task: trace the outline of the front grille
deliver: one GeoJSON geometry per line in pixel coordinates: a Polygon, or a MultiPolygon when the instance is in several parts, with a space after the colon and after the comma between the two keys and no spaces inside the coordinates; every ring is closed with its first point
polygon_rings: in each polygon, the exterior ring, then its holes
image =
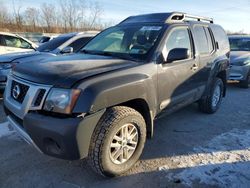
{"type": "Polygon", "coordinates": [[[25,97],[29,89],[29,86],[23,84],[15,81],[13,79],[11,87],[11,97],[15,100],[20,103],[23,103],[25,97]],[[14,97],[14,88],[17,86],[19,86],[20,90],[20,93],[14,97]]]}
{"type": "Polygon", "coordinates": [[[44,89],[40,89],[39,94],[38,94],[34,104],[34,106],[40,106],[46,92],[46,90],[44,89]]]}

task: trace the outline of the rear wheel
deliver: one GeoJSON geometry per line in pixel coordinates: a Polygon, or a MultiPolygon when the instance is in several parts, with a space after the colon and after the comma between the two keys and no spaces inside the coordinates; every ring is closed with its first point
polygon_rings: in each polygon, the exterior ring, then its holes
{"type": "Polygon", "coordinates": [[[199,107],[201,111],[207,113],[211,114],[216,112],[219,108],[221,104],[223,95],[224,86],[223,82],[220,78],[216,78],[210,89],[209,95],[203,98],[199,101],[199,107]]]}
{"type": "Polygon", "coordinates": [[[90,163],[94,170],[102,175],[107,176],[116,176],[122,174],[128,170],[136,163],[140,156],[144,147],[145,142],[146,138],[146,127],[145,122],[141,114],[133,109],[126,107],[114,107],[109,109],[108,109],[104,115],[99,122],[95,130],[93,135],[89,153],[89,159],[90,163]]]}
{"type": "Polygon", "coordinates": [[[250,84],[250,71],[246,79],[247,80],[240,81],[239,85],[240,83],[240,87],[245,88],[249,88],[250,84]]]}

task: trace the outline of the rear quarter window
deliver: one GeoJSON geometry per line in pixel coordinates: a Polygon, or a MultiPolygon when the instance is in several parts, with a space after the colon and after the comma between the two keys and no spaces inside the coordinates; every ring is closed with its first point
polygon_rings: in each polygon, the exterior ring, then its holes
{"type": "Polygon", "coordinates": [[[219,51],[224,54],[229,52],[230,50],[229,40],[227,35],[223,28],[217,25],[211,25],[210,27],[213,33],[215,40],[218,44],[219,48],[219,51]]]}

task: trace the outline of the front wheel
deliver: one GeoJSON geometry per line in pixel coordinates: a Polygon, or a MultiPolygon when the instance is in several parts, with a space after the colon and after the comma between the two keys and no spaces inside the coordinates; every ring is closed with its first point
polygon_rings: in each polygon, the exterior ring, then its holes
{"type": "Polygon", "coordinates": [[[140,113],[131,108],[119,106],[118,107],[114,107],[107,110],[97,125],[93,135],[89,153],[89,160],[91,165],[95,171],[102,175],[107,176],[116,176],[122,174],[128,170],[136,163],[140,156],[144,147],[145,142],[146,138],[146,125],[144,119],[140,113]]]}
{"type": "Polygon", "coordinates": [[[199,107],[201,111],[206,113],[211,114],[215,113],[219,108],[221,104],[223,95],[224,85],[223,81],[219,78],[216,78],[212,85],[210,89],[210,92],[208,96],[206,96],[199,101],[199,107]]]}

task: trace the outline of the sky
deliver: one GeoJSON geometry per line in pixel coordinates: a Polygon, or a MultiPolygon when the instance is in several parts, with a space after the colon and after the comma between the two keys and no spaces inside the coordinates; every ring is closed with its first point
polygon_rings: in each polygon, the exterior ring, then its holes
{"type": "MultiPolygon", "coordinates": [[[[214,18],[215,23],[222,25],[225,29],[233,32],[238,31],[243,31],[250,34],[250,0],[185,0],[177,0],[173,1],[167,0],[95,0],[101,5],[104,11],[103,16],[103,20],[112,22],[117,23],[129,16],[147,13],[162,12],[169,12],[173,11],[186,12],[186,13],[214,18]]],[[[50,3],[54,3],[58,0],[52,0],[48,1],[44,0],[19,0],[22,2],[22,6],[26,7],[39,7],[43,2],[50,3]]],[[[7,6],[12,7],[12,0],[2,0],[7,6]]],[[[93,0],[89,0],[90,2],[95,1],[93,0]]]]}

